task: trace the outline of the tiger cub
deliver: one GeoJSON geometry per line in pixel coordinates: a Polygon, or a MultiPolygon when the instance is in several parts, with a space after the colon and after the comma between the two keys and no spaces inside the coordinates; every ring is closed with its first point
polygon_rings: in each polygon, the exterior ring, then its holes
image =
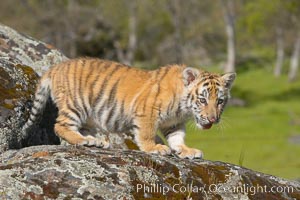
{"type": "Polygon", "coordinates": [[[109,148],[109,142],[94,135],[84,135],[79,132],[83,124],[89,124],[93,126],[97,133],[123,133],[127,132],[134,133],[136,142],[142,151],[161,154],[161,155],[170,154],[172,149],[182,158],[202,158],[202,151],[186,146],[184,141],[185,135],[185,123],[189,118],[193,117],[199,129],[209,129],[214,124],[218,122],[229,97],[229,91],[236,76],[235,72],[222,75],[214,74],[189,67],[176,65],[167,66],[151,71],[146,71],[111,61],[88,58],[82,58],[67,61],[54,66],[42,76],[35,94],[35,98],[29,119],[22,129],[25,130],[32,125],[37,115],[43,110],[49,95],[58,108],[58,115],[54,129],[57,135],[71,144],[94,146],[105,148],[109,148]],[[166,138],[169,145],[156,144],[155,139],[158,129],[166,138]]]}

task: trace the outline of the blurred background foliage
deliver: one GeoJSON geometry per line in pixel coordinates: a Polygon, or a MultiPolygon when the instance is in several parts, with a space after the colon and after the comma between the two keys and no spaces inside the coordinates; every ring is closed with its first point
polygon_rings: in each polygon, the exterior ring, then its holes
{"type": "Polygon", "coordinates": [[[256,170],[291,179],[300,179],[300,82],[298,78],[299,74],[300,36],[300,0],[201,0],[147,0],[141,1],[129,0],[2,0],[0,3],[0,22],[26,34],[50,44],[59,49],[66,55],[71,58],[82,56],[89,56],[115,60],[124,63],[147,69],[153,69],[163,65],[174,63],[184,63],[190,66],[199,67],[215,72],[237,71],[238,77],[232,92],[233,99],[224,114],[222,123],[208,131],[198,131],[191,122],[188,126],[187,140],[190,145],[204,150],[206,159],[219,160],[241,165],[256,170]]]}

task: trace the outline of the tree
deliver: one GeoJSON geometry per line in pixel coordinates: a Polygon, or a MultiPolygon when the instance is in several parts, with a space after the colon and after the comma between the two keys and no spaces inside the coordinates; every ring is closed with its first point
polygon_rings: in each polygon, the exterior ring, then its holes
{"type": "Polygon", "coordinates": [[[279,77],[281,75],[283,66],[284,58],[284,45],[283,28],[281,27],[277,27],[276,32],[276,61],[274,69],[274,73],[273,71],[275,77],[279,77]]]}
{"type": "Polygon", "coordinates": [[[135,52],[137,47],[137,1],[133,0],[131,0],[127,2],[128,4],[129,18],[128,16],[128,28],[129,32],[128,37],[128,42],[127,46],[125,50],[121,47],[120,42],[116,40],[114,43],[115,48],[116,48],[118,59],[120,61],[125,64],[130,65],[131,65],[134,59],[135,52]]]}
{"type": "Polygon", "coordinates": [[[170,13],[171,17],[172,24],[174,28],[174,32],[175,36],[174,38],[175,46],[175,55],[176,63],[182,63],[183,59],[183,52],[182,48],[183,44],[182,41],[182,37],[181,30],[182,32],[181,13],[181,9],[180,0],[173,0],[168,2],[168,9],[170,13]]]}
{"type": "Polygon", "coordinates": [[[295,34],[294,35],[294,42],[293,49],[290,61],[290,67],[288,76],[289,80],[289,81],[293,81],[296,79],[299,66],[300,46],[300,26],[299,22],[300,14],[300,2],[296,0],[290,0],[287,4],[287,10],[289,11],[293,29],[295,34]]]}
{"type": "Polygon", "coordinates": [[[299,65],[300,48],[300,34],[298,33],[297,37],[296,35],[296,40],[294,45],[293,52],[291,58],[290,65],[289,76],[288,74],[289,81],[294,81],[296,78],[299,65]]]}
{"type": "Polygon", "coordinates": [[[274,19],[273,15],[277,16],[277,19],[274,25],[275,27],[276,47],[276,61],[274,67],[273,73],[275,77],[277,77],[281,76],[284,62],[285,52],[285,47],[284,28],[285,30],[287,25],[286,21],[288,17],[288,14],[286,10],[284,2],[279,1],[275,1],[275,6],[272,7],[271,12],[270,12],[268,17],[273,21],[274,19]]]}
{"type": "Polygon", "coordinates": [[[224,67],[224,72],[234,72],[235,70],[236,54],[236,50],[235,21],[234,1],[235,0],[221,0],[224,16],[226,29],[227,39],[227,62],[225,66],[224,67]]]}

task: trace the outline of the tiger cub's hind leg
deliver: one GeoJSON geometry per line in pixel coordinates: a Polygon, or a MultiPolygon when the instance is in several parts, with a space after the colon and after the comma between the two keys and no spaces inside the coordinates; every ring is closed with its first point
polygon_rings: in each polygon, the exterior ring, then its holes
{"type": "Polygon", "coordinates": [[[63,115],[59,115],[57,119],[57,123],[55,125],[55,131],[57,135],[68,142],[68,143],[77,145],[94,146],[103,148],[107,148],[109,147],[109,143],[104,139],[106,138],[98,138],[88,135],[90,136],[83,136],[79,131],[80,124],[70,117],[67,117],[63,115]]]}

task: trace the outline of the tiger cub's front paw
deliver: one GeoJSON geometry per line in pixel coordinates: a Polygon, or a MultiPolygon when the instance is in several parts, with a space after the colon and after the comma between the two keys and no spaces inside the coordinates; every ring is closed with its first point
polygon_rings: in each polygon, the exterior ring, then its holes
{"type": "Polygon", "coordinates": [[[100,137],[86,136],[82,142],[81,141],[80,145],[89,146],[95,146],[101,148],[107,149],[110,145],[109,141],[103,136],[104,137],[100,137]]]}
{"type": "Polygon", "coordinates": [[[179,149],[179,151],[177,153],[180,158],[185,158],[192,159],[199,158],[203,158],[203,152],[200,150],[194,148],[190,148],[184,145],[182,145],[179,149]]]}
{"type": "Polygon", "coordinates": [[[158,154],[163,155],[167,155],[171,154],[171,150],[168,146],[160,144],[156,144],[155,146],[149,147],[145,149],[146,152],[158,154]]]}

